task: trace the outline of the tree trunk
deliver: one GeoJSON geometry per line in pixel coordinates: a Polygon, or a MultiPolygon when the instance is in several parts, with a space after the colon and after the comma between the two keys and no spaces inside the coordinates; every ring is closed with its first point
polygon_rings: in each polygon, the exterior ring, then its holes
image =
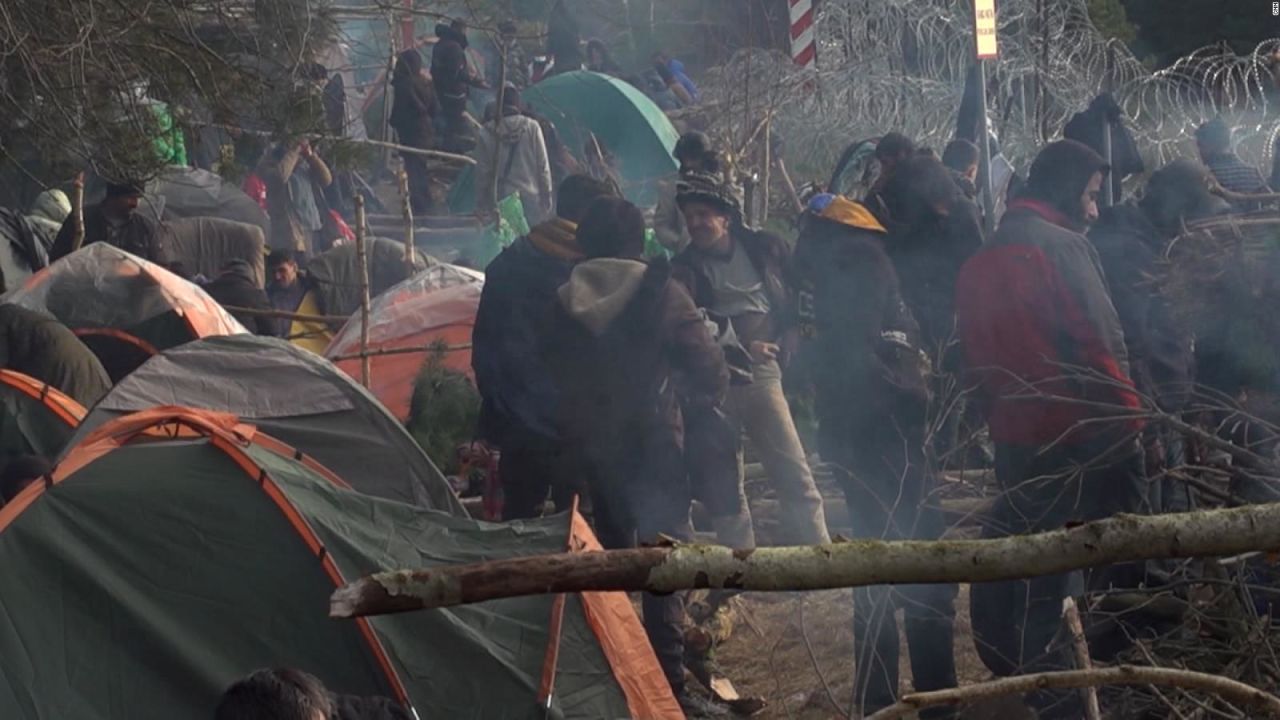
{"type": "Polygon", "coordinates": [[[737,551],[719,546],[685,545],[526,557],[463,565],[378,573],[342,587],[331,598],[332,617],[355,617],[465,604],[500,598],[566,592],[607,591],[648,591],[660,593],[699,588],[725,588],[752,591],[800,591],[887,584],[982,582],[1033,577],[1126,561],[1232,555],[1251,551],[1280,549],[1280,503],[1227,509],[1152,516],[1122,515],[1064,530],[987,540],[897,541],[862,540],[819,546],[764,548],[737,551]]]}

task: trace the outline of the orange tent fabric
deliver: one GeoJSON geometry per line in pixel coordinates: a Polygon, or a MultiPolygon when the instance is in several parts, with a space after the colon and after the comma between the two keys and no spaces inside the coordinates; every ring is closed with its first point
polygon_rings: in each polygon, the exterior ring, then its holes
{"type": "MultiPolygon", "coordinates": [[[[370,358],[370,391],[401,421],[408,419],[415,377],[431,353],[429,346],[439,342],[447,346],[443,365],[472,377],[470,342],[484,280],[483,273],[447,264],[433,266],[379,295],[371,304],[368,349],[377,352],[405,349],[411,352],[375,355],[370,358]]],[[[361,374],[360,345],[361,319],[358,311],[338,333],[325,351],[324,356],[359,382],[361,374]]]]}

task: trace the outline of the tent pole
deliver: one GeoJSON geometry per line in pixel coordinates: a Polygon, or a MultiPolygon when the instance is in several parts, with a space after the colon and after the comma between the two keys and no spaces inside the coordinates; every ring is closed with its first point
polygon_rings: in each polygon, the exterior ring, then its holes
{"type": "Polygon", "coordinates": [[[370,297],[365,218],[364,198],[357,193],[355,209],[355,221],[356,251],[358,266],[358,276],[360,287],[361,309],[360,353],[361,361],[361,382],[367,389],[370,385],[370,357],[368,353],[370,309],[370,297]]]}
{"type": "MultiPolygon", "coordinates": [[[[544,711],[544,718],[551,718],[555,692],[555,682],[559,657],[566,597],[564,592],[556,595],[553,601],[548,633],[548,644],[545,652],[538,698],[539,705],[544,711]]],[[[566,552],[574,552],[574,522],[578,515],[579,498],[575,494],[568,517],[568,540],[565,548],[566,552]]]]}

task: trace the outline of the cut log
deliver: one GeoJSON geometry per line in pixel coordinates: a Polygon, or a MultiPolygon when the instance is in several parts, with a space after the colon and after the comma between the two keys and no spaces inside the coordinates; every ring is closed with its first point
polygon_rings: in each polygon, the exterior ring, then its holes
{"type": "Polygon", "coordinates": [[[390,571],[372,575],[338,589],[331,598],[331,616],[356,617],[472,603],[501,598],[564,592],[613,591],[645,591],[663,593],[700,588],[721,588],[754,591],[800,591],[888,584],[983,582],[1027,578],[1128,561],[1230,555],[1248,551],[1280,549],[1280,503],[1154,516],[1121,515],[1071,528],[1038,534],[985,540],[898,541],[862,540],[818,546],[764,548],[737,551],[719,546],[683,545],[515,558],[464,565],[390,571]]]}

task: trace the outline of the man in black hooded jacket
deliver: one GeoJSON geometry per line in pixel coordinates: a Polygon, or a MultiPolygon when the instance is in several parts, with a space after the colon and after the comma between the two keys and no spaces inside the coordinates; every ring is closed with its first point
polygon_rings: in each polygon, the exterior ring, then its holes
{"type": "MultiPolygon", "coordinates": [[[[885,229],[865,207],[844,197],[816,198],[797,243],[794,261],[799,290],[801,344],[796,369],[812,383],[819,424],[818,449],[844,491],[854,537],[884,539],[939,539],[945,529],[941,513],[928,500],[935,478],[925,451],[925,409],[929,395],[915,322],[900,294],[894,267],[884,249],[885,229]]],[[[894,588],[885,585],[854,590],[855,702],[864,716],[896,702],[898,695],[899,626],[894,611],[903,609],[902,630],[909,648],[913,688],[922,692],[956,685],[953,645],[955,584],[935,584],[894,588]]],[[[920,713],[927,719],[955,717],[951,708],[936,708],[920,713]]]]}
{"type": "Polygon", "coordinates": [[[443,117],[446,122],[444,148],[456,151],[469,150],[470,129],[464,117],[472,86],[484,87],[484,82],[474,76],[469,66],[466,50],[468,46],[467,25],[460,20],[455,20],[450,25],[438,24],[435,29],[438,40],[432,52],[430,71],[443,117]]]}
{"type": "MultiPolygon", "coordinates": [[[[1179,322],[1157,286],[1158,264],[1165,250],[1187,222],[1230,211],[1230,205],[1208,192],[1208,170],[1192,160],[1178,159],[1153,173],[1140,200],[1105,209],[1088,235],[1098,253],[1110,290],[1111,298],[1123,327],[1132,376],[1137,390],[1154,399],[1162,411],[1179,414],[1189,401],[1195,374],[1192,329],[1179,322]]],[[[1143,435],[1149,475],[1178,464],[1182,437],[1159,424],[1148,427],[1143,435]]],[[[1152,508],[1167,511],[1188,510],[1189,501],[1184,484],[1169,480],[1153,488],[1152,508]]]]}

